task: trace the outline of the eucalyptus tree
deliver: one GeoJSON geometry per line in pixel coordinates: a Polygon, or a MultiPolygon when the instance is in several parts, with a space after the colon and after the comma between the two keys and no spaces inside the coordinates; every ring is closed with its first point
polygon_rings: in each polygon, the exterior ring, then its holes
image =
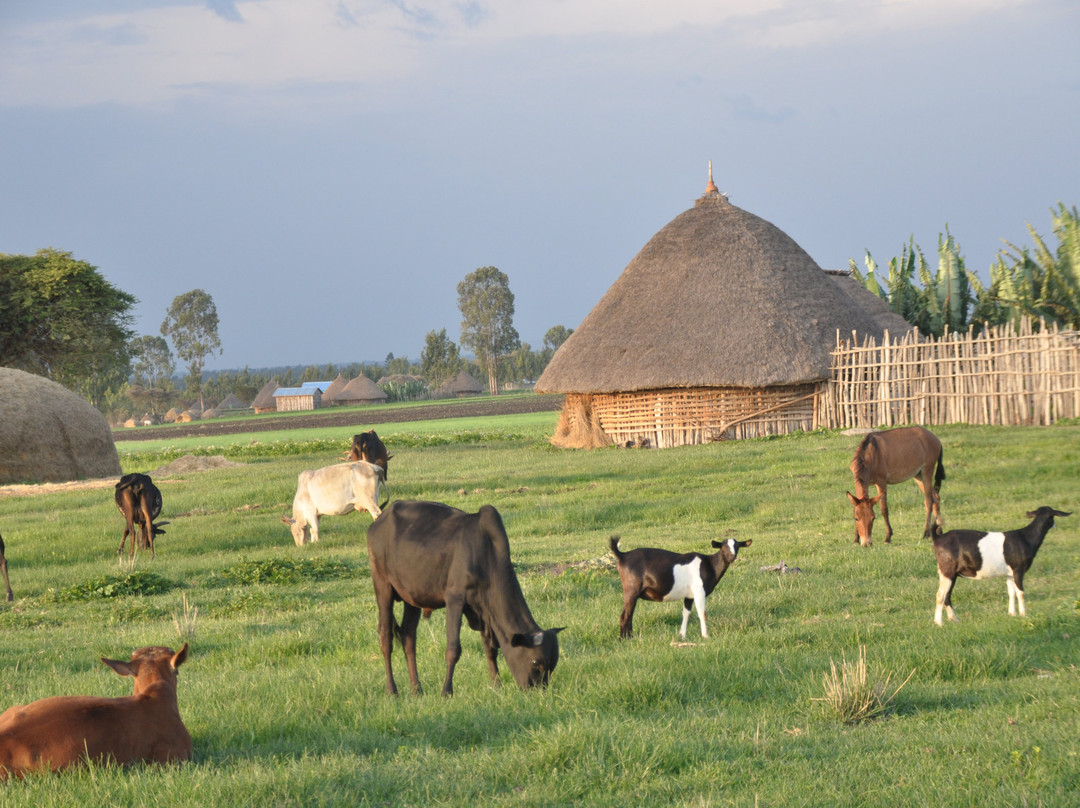
{"type": "Polygon", "coordinates": [[[500,360],[518,348],[521,339],[513,325],[514,305],[514,296],[509,287],[508,277],[493,265],[479,268],[465,277],[457,286],[459,308],[463,317],[461,325],[461,344],[475,352],[478,361],[488,378],[489,391],[493,394],[498,394],[498,371],[500,360]]]}
{"type": "Polygon", "coordinates": [[[189,384],[197,389],[201,407],[204,407],[202,381],[202,372],[206,357],[216,352],[222,352],[218,331],[219,321],[217,310],[212,297],[203,289],[195,289],[174,298],[160,329],[161,334],[171,340],[178,356],[187,363],[189,374],[189,384]]]}

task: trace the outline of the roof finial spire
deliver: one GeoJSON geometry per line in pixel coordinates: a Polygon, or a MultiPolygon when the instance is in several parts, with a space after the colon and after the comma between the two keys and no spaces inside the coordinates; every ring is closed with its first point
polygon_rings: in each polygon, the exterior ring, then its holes
{"type": "Polygon", "coordinates": [[[711,158],[708,162],[708,181],[705,193],[707,194],[712,192],[719,193],[718,189],[713,180],[712,163],[711,158]]]}

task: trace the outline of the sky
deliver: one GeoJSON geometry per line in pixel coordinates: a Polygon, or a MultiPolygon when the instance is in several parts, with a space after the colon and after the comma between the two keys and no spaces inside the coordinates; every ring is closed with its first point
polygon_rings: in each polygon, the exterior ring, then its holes
{"type": "Polygon", "coordinates": [[[1080,204],[1080,6],[1075,0],[245,0],[0,0],[0,253],[29,254],[53,246],[95,266],[110,283],[136,297],[135,333],[157,335],[173,297],[202,288],[216,301],[223,352],[207,358],[206,369],[383,361],[389,353],[418,361],[430,330],[461,340],[456,285],[478,267],[496,266],[507,275],[516,303],[514,323],[523,341],[538,349],[551,326],[576,327],[650,238],[704,193],[710,159],[716,183],[734,204],[779,226],[825,268],[845,268],[869,252],[884,266],[912,236],[931,259],[947,226],[970,268],[984,279],[1006,242],[1029,247],[1031,226],[1052,243],[1051,208],[1080,204]]]}

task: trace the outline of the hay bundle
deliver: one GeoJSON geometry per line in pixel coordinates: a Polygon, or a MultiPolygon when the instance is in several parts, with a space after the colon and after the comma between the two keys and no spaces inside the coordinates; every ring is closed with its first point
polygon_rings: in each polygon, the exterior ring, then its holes
{"type": "Polygon", "coordinates": [[[610,445],[612,441],[602,428],[593,410],[591,396],[567,395],[561,410],[559,423],[550,442],[560,448],[579,448],[590,449],[610,445]]]}
{"type": "Polygon", "coordinates": [[[122,472],[109,426],[102,415],[84,399],[54,382],[39,376],[8,368],[0,368],[0,484],[54,482],[117,476],[122,472]]]}

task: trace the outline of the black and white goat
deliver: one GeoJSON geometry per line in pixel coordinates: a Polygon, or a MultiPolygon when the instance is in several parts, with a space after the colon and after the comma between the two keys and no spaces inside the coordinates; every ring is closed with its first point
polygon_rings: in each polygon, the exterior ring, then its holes
{"type": "Polygon", "coordinates": [[[1024,528],[1003,532],[987,532],[971,530],[952,530],[943,534],[935,525],[933,543],[939,571],[939,586],[936,598],[935,623],[943,625],[942,614],[943,608],[951,621],[958,622],[951,603],[951,593],[958,576],[979,579],[1006,576],[1009,599],[1009,615],[1015,615],[1018,600],[1020,616],[1025,616],[1023,579],[1048,531],[1054,524],[1054,517],[1063,517],[1072,514],[1044,506],[1025,515],[1034,520],[1024,528]]]}
{"type": "Polygon", "coordinates": [[[751,545],[752,539],[744,542],[731,539],[712,542],[713,547],[719,548],[718,552],[708,555],[694,552],[682,554],[655,548],[638,548],[624,553],[618,549],[619,536],[612,536],[610,540],[611,551],[615,554],[623,591],[624,605],[620,620],[620,638],[632,637],[632,621],[637,600],[641,598],[652,601],[683,601],[682,621],[679,636],[685,640],[692,604],[696,609],[700,621],[702,638],[708,638],[705,614],[705,599],[713,590],[737,556],[739,549],[751,545]]]}

